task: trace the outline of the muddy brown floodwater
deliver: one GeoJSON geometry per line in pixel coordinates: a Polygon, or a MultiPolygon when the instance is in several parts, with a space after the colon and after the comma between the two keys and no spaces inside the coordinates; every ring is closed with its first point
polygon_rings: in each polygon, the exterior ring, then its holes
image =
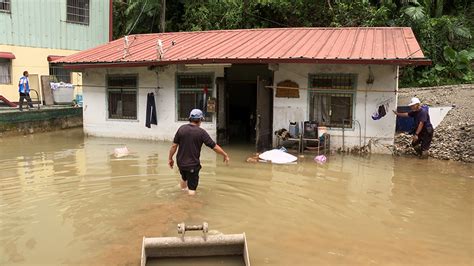
{"type": "Polygon", "coordinates": [[[176,224],[180,222],[193,223],[208,222],[211,230],[227,233],[246,233],[252,265],[382,265],[474,265],[473,201],[474,169],[472,164],[375,155],[367,158],[333,155],[325,165],[315,164],[308,155],[295,165],[250,164],[243,162],[252,150],[251,146],[226,146],[232,160],[228,167],[210,150],[203,147],[201,180],[197,196],[191,198],[177,188],[179,178],[178,171],[167,168],[167,155],[170,143],[160,142],[84,137],[80,129],[0,139],[0,265],[66,264],[103,265],[139,265],[142,236],[176,236],[176,224]],[[114,148],[127,145],[132,155],[120,158],[112,157],[114,148]]]}

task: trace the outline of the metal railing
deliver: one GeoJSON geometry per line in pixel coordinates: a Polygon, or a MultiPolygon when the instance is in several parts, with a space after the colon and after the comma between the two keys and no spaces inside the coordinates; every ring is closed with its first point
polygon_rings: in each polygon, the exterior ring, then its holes
{"type": "MultiPolygon", "coordinates": [[[[36,96],[37,104],[37,109],[40,110],[41,99],[40,99],[38,91],[34,90],[35,89],[30,89],[30,92],[34,92],[36,96]]],[[[30,100],[32,100],[33,103],[33,99],[30,100]]],[[[31,98],[31,96],[29,97],[31,98]]]]}

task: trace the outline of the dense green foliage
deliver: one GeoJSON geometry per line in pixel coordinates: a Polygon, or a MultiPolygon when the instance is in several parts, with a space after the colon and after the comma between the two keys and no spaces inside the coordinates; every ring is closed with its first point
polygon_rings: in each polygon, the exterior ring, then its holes
{"type": "MultiPolygon", "coordinates": [[[[332,26],[336,27],[361,26],[407,26],[412,28],[426,56],[433,61],[433,66],[413,67],[404,67],[401,72],[401,86],[437,85],[474,82],[472,63],[474,59],[474,44],[472,34],[474,34],[474,5],[471,0],[357,0],[353,1],[345,0],[166,0],[166,31],[190,31],[224,29],[277,27],[321,27],[332,26]]],[[[127,34],[159,32],[161,0],[114,0],[114,33],[115,39],[127,34]]]]}

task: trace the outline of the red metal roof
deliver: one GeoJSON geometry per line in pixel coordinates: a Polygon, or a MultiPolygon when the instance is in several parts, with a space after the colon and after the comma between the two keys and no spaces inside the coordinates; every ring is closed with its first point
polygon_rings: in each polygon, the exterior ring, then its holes
{"type": "Polygon", "coordinates": [[[10,52],[0,52],[0,58],[9,59],[14,59],[16,58],[14,54],[10,52]]]}
{"type": "MultiPolygon", "coordinates": [[[[49,62],[57,60],[65,57],[66,56],[52,55],[48,55],[47,59],[48,61],[49,62]]],[[[53,63],[55,63],[54,61],[53,63]]]]}
{"type": "Polygon", "coordinates": [[[425,65],[432,63],[424,55],[411,29],[399,27],[379,27],[369,28],[287,28],[253,29],[163,33],[132,35],[128,36],[128,50],[123,37],[108,43],[55,61],[55,63],[64,63],[84,68],[106,66],[134,66],[161,65],[177,63],[194,63],[198,64],[211,63],[332,63],[361,64],[425,65]],[[163,40],[164,56],[160,59],[157,47],[158,40],[163,40]]]}

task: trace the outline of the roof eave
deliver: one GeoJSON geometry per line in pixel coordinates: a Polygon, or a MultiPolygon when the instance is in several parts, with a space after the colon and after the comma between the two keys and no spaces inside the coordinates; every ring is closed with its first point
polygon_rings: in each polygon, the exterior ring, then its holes
{"type": "Polygon", "coordinates": [[[271,63],[293,63],[316,64],[360,64],[383,65],[398,65],[402,66],[419,65],[431,65],[432,61],[426,58],[412,59],[325,59],[303,58],[276,59],[266,58],[249,58],[247,59],[198,59],[176,60],[152,61],[132,61],[110,62],[76,62],[78,63],[63,62],[65,68],[72,69],[101,68],[108,67],[106,68],[119,67],[138,67],[158,65],[187,64],[202,64],[223,63],[246,64],[271,63]]]}

